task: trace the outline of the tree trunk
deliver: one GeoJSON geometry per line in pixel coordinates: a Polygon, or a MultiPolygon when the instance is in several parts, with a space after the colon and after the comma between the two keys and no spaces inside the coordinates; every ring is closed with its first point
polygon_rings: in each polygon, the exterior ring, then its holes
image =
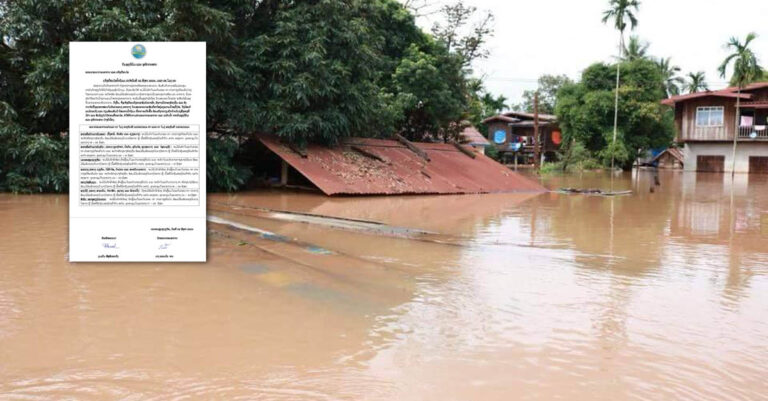
{"type": "Polygon", "coordinates": [[[739,133],[740,125],[740,103],[741,85],[740,83],[737,91],[736,110],[736,119],[734,136],[733,140],[732,161],[732,178],[736,177],[735,176],[736,159],[737,141],[739,133]]]}
{"type": "Polygon", "coordinates": [[[534,111],[534,133],[533,137],[534,155],[534,166],[535,170],[539,170],[540,166],[540,156],[541,154],[539,132],[538,104],[538,89],[534,94],[534,105],[533,103],[534,111]]]}
{"type": "Polygon", "coordinates": [[[622,62],[623,52],[623,32],[620,31],[619,51],[619,59],[617,62],[616,87],[615,98],[614,127],[613,132],[613,137],[611,153],[611,171],[615,170],[614,169],[614,158],[615,144],[617,137],[618,108],[619,93],[620,75],[620,63],[622,62]]]}

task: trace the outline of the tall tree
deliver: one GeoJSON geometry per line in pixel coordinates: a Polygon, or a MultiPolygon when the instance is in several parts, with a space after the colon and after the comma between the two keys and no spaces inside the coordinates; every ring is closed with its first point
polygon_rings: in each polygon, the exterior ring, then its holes
{"type": "Polygon", "coordinates": [[[637,35],[631,35],[628,42],[623,49],[623,54],[622,61],[632,61],[637,59],[646,58],[650,44],[646,41],[641,40],[637,35]]]}
{"type": "Polygon", "coordinates": [[[741,90],[748,84],[762,77],[763,71],[755,54],[749,46],[757,36],[755,33],[751,32],[746,37],[743,43],[736,37],[731,37],[725,46],[731,52],[724,60],[721,64],[718,69],[721,78],[726,78],[727,69],[731,66],[732,72],[731,81],[736,83],[738,88],[737,92],[738,96],[736,100],[736,121],[733,141],[732,162],[732,178],[735,173],[735,166],[737,142],[740,125],[740,100],[741,90]]]}
{"type": "Polygon", "coordinates": [[[440,41],[452,52],[460,56],[464,66],[469,66],[474,60],[488,57],[488,51],[485,47],[486,40],[493,34],[492,25],[494,18],[493,13],[485,12],[478,17],[477,7],[464,5],[464,1],[460,0],[454,4],[444,5],[440,12],[443,22],[435,23],[432,28],[432,32],[435,38],[440,41]]]}
{"type": "Polygon", "coordinates": [[[594,155],[598,156],[606,166],[614,157],[617,164],[623,168],[631,168],[632,162],[640,154],[646,150],[669,145],[674,134],[674,113],[659,102],[665,97],[664,80],[655,62],[649,59],[639,59],[631,62],[622,62],[622,96],[620,100],[619,107],[624,117],[619,122],[619,135],[615,142],[611,141],[614,105],[613,103],[614,93],[613,81],[616,67],[611,64],[595,63],[583,71],[580,81],[564,85],[559,92],[556,113],[564,136],[563,143],[571,144],[574,140],[582,144],[594,155]]]}
{"type": "Polygon", "coordinates": [[[690,93],[709,90],[708,86],[706,82],[705,74],[702,70],[697,72],[690,72],[687,74],[688,80],[684,85],[684,89],[690,93]]]}
{"type": "MultiPolygon", "coordinates": [[[[545,75],[539,77],[537,82],[538,86],[537,90],[539,93],[539,112],[543,114],[554,114],[557,103],[557,93],[562,86],[572,83],[572,81],[567,75],[545,75]]],[[[516,107],[522,111],[533,113],[534,99],[535,90],[527,90],[523,92],[523,102],[516,107]]]]}
{"type": "MultiPolygon", "coordinates": [[[[637,24],[637,19],[635,14],[639,9],[639,2],[636,0],[610,0],[608,9],[604,11],[602,21],[605,23],[612,19],[615,29],[619,32],[619,59],[623,58],[624,40],[624,32],[629,22],[630,30],[634,30],[637,24]]],[[[619,96],[620,74],[620,67],[621,63],[617,63],[616,78],[616,88],[614,102],[614,114],[613,145],[615,145],[618,127],[618,110],[619,96]]],[[[612,156],[611,161],[611,168],[613,171],[614,165],[614,159],[612,156]]]]}
{"type": "Polygon", "coordinates": [[[663,77],[665,82],[665,89],[667,97],[677,95],[680,93],[680,87],[684,82],[683,78],[676,75],[681,71],[680,67],[673,65],[670,57],[665,58],[661,57],[656,62],[663,77]]]}

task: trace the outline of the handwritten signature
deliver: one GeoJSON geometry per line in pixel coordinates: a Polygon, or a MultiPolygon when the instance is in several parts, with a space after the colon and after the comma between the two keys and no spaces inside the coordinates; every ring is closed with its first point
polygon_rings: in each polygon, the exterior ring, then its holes
{"type": "Polygon", "coordinates": [[[116,243],[102,243],[102,245],[104,248],[111,249],[119,249],[119,248],[116,243]]]}
{"type": "Polygon", "coordinates": [[[169,243],[164,243],[160,245],[158,249],[163,250],[164,250],[169,248],[171,244],[169,243]]]}

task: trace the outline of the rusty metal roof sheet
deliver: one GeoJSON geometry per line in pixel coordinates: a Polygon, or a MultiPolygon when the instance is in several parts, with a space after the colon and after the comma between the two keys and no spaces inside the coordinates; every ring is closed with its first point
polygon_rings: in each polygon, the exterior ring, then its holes
{"type": "Polygon", "coordinates": [[[327,195],[446,194],[517,192],[543,192],[547,190],[536,182],[520,175],[487,157],[480,154],[473,158],[459,151],[454,145],[433,143],[413,143],[429,155],[429,163],[397,141],[368,138],[351,138],[342,146],[331,148],[318,145],[308,145],[304,157],[280,142],[275,136],[259,135],[260,141],[308,179],[327,195]]]}
{"type": "Polygon", "coordinates": [[[473,126],[468,126],[459,134],[462,141],[462,143],[470,145],[490,145],[491,143],[473,126]]]}

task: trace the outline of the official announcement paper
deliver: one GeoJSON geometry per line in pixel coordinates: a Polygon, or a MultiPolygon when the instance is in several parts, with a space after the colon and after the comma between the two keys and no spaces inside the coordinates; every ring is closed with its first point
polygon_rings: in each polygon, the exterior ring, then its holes
{"type": "Polygon", "coordinates": [[[70,42],[70,130],[70,192],[69,261],[153,262],[206,261],[206,48],[204,42],[70,42]]]}

